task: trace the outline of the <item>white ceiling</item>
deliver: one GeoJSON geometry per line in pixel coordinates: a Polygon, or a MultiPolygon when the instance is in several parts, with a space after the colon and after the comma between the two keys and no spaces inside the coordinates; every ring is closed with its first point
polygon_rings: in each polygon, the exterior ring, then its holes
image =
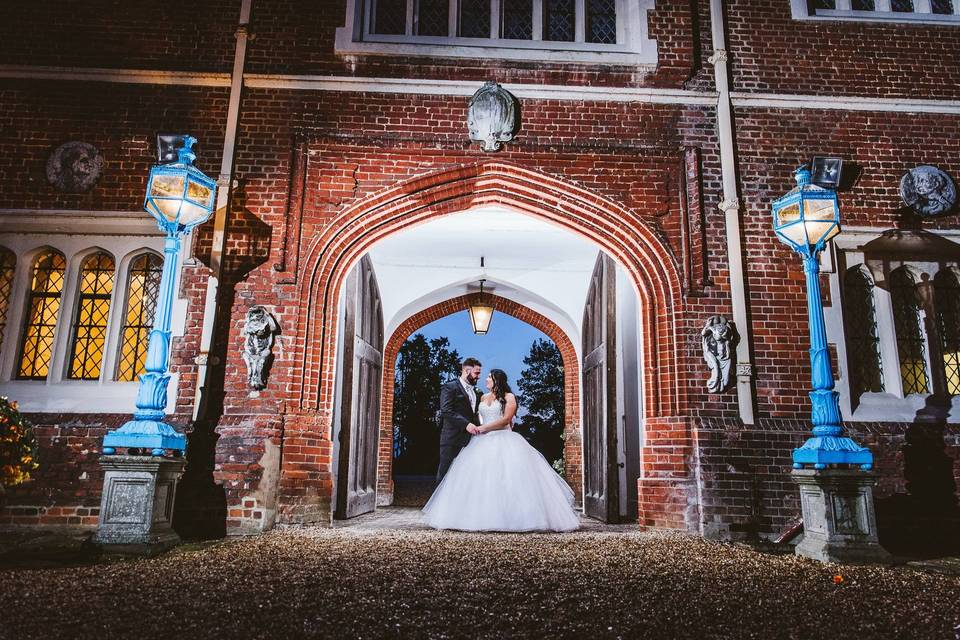
{"type": "Polygon", "coordinates": [[[484,289],[532,308],[557,323],[577,346],[588,284],[600,248],[571,232],[542,220],[499,207],[484,207],[451,215],[422,224],[378,242],[370,251],[382,297],[386,335],[390,335],[406,318],[439,302],[478,290],[480,278],[486,278],[484,289]],[[485,269],[479,265],[484,256],[485,269]]]}

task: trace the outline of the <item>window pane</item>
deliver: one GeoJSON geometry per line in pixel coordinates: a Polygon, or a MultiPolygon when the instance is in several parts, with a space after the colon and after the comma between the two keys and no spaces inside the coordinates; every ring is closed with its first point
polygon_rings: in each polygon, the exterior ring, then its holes
{"type": "Polygon", "coordinates": [[[616,44],[617,40],[616,15],[616,0],[587,0],[586,21],[586,41],[591,43],[610,44],[616,44]]]}
{"type": "Polygon", "coordinates": [[[372,0],[373,12],[370,28],[372,33],[388,35],[402,35],[406,33],[406,10],[407,0],[372,0]]]}
{"type": "Polygon", "coordinates": [[[417,0],[417,27],[415,32],[417,35],[430,36],[449,36],[449,0],[417,0]]]}
{"type": "Polygon", "coordinates": [[[915,393],[928,393],[928,383],[925,365],[925,344],[921,328],[920,303],[912,275],[904,267],[894,271],[890,277],[890,288],[894,313],[894,320],[902,384],[904,395],[915,393]]]}
{"type": "Polygon", "coordinates": [[[543,7],[544,29],[543,27],[544,40],[553,41],[575,41],[575,0],[546,0],[543,7]]]}
{"type": "Polygon", "coordinates": [[[854,10],[871,11],[875,10],[875,0],[853,0],[850,7],[854,10]]]}
{"type": "Polygon", "coordinates": [[[847,271],[844,281],[844,295],[843,308],[846,324],[847,344],[851,383],[851,393],[855,399],[865,392],[880,392],[884,391],[876,316],[873,295],[873,283],[867,274],[858,266],[847,271]]]}
{"type": "Polygon", "coordinates": [[[461,0],[459,4],[460,17],[459,24],[459,35],[463,37],[490,38],[491,6],[490,0],[461,0]]]}
{"type": "Polygon", "coordinates": [[[952,15],[954,12],[953,2],[950,0],[932,0],[931,5],[932,13],[937,14],[952,15]]]}
{"type": "Polygon", "coordinates": [[[913,12],[914,8],[912,0],[891,0],[891,7],[892,11],[899,12],[913,12]]]}
{"type": "Polygon", "coordinates": [[[502,19],[502,38],[510,39],[531,40],[533,35],[532,22],[532,0],[511,0],[501,5],[502,19]]]}
{"type": "Polygon", "coordinates": [[[818,9],[825,9],[832,10],[836,8],[836,4],[835,0],[810,0],[808,4],[809,4],[812,13],[818,9]]]}
{"type": "Polygon", "coordinates": [[[8,250],[0,248],[0,346],[2,348],[4,332],[6,326],[16,264],[16,258],[14,254],[8,250]]]}
{"type": "Polygon", "coordinates": [[[111,297],[113,292],[115,267],[113,258],[104,253],[96,253],[86,258],[81,268],[77,308],[73,326],[70,351],[71,357],[68,375],[69,379],[97,380],[100,376],[111,297]]]}
{"type": "Polygon", "coordinates": [[[131,264],[126,295],[127,300],[121,337],[116,378],[121,381],[134,381],[144,372],[149,334],[153,324],[162,270],[162,258],[149,252],[135,258],[131,264]]]}
{"type": "Polygon", "coordinates": [[[955,274],[949,270],[945,269],[940,271],[934,279],[935,291],[935,302],[943,355],[947,392],[951,395],[960,395],[960,285],[955,274]]]}
{"type": "Polygon", "coordinates": [[[31,279],[31,289],[28,301],[25,327],[21,346],[17,377],[23,379],[45,379],[48,375],[53,346],[54,332],[59,315],[65,268],[65,257],[55,250],[39,255],[34,262],[31,279]]]}

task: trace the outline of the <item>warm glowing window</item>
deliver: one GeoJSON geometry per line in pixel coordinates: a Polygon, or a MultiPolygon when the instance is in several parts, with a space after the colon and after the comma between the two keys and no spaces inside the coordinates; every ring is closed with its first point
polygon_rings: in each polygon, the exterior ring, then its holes
{"type": "Polygon", "coordinates": [[[843,309],[845,320],[851,391],[855,399],[865,392],[884,392],[880,346],[873,292],[874,285],[872,280],[861,265],[848,270],[845,275],[843,309]]]}
{"type": "Polygon", "coordinates": [[[8,316],[14,276],[16,264],[16,256],[10,251],[4,248],[0,247],[0,348],[2,348],[4,335],[8,316]]]}
{"type": "Polygon", "coordinates": [[[935,292],[935,301],[947,391],[951,395],[960,395],[960,285],[956,274],[948,269],[943,269],[937,273],[934,280],[935,292]]]}
{"type": "Polygon", "coordinates": [[[23,379],[45,379],[49,372],[53,350],[55,330],[60,310],[66,262],[63,254],[56,251],[48,251],[38,256],[33,263],[25,326],[21,343],[17,377],[23,379]]]}
{"type": "Polygon", "coordinates": [[[925,341],[921,323],[921,306],[914,277],[907,268],[901,267],[890,274],[890,290],[893,307],[897,346],[904,395],[915,393],[922,394],[929,392],[925,353],[925,341]]]}
{"type": "Polygon", "coordinates": [[[136,257],[131,264],[126,292],[126,305],[123,320],[116,376],[119,381],[135,381],[144,370],[148,343],[148,334],[152,327],[158,295],[163,261],[161,257],[152,253],[145,253],[136,257]]]}
{"type": "Polygon", "coordinates": [[[115,264],[113,258],[106,253],[98,252],[88,257],[82,262],[77,297],[77,308],[72,329],[68,375],[69,379],[92,380],[99,379],[103,361],[107,324],[114,285],[115,264]]]}

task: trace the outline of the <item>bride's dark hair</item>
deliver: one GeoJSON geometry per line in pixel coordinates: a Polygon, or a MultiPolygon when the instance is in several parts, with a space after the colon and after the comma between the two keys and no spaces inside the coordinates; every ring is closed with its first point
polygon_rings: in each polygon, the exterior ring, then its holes
{"type": "Polygon", "coordinates": [[[500,402],[502,410],[505,411],[507,393],[513,393],[509,385],[506,373],[502,370],[498,369],[490,369],[490,375],[494,383],[492,391],[496,399],[500,402]]]}

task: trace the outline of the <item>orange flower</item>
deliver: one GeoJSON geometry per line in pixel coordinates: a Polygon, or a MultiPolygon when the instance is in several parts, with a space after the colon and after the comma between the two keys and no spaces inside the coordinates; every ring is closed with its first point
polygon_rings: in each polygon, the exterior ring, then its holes
{"type": "Polygon", "coordinates": [[[833,576],[833,580],[834,584],[839,585],[843,583],[844,579],[842,575],[837,574],[833,576]]]}

